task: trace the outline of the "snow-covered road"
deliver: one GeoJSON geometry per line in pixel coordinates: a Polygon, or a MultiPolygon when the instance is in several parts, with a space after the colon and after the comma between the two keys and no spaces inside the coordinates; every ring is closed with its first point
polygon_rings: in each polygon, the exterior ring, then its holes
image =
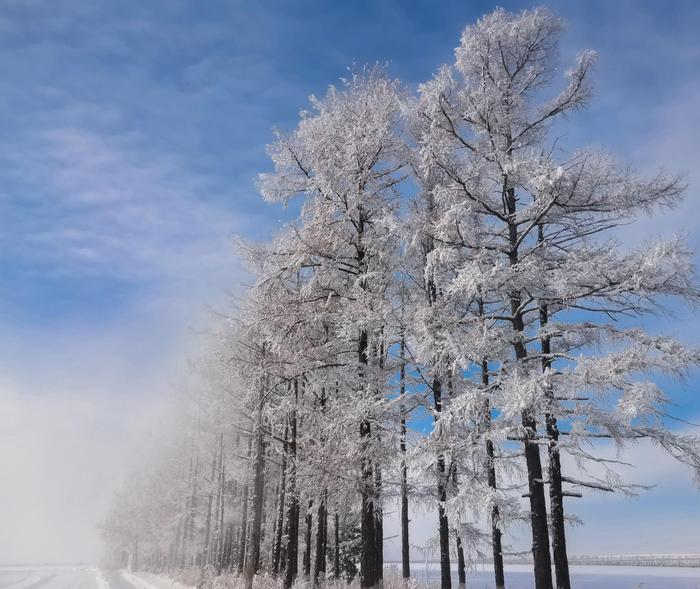
{"type": "Polygon", "coordinates": [[[47,566],[38,567],[4,566],[0,568],[0,589],[190,589],[185,586],[156,576],[142,573],[136,574],[124,571],[107,570],[90,567],[70,566],[55,567],[47,566]]]}

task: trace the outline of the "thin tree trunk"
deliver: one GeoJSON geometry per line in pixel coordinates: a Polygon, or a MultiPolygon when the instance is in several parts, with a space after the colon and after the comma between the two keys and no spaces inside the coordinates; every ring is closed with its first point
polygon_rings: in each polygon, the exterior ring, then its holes
{"type": "Polygon", "coordinates": [[[462,588],[466,586],[466,568],[465,563],[464,552],[462,542],[458,530],[455,530],[456,543],[458,563],[458,579],[459,587],[462,588]]]}
{"type": "MultiPolygon", "coordinates": [[[[492,548],[496,589],[504,589],[505,585],[503,556],[502,547],[502,532],[500,528],[500,511],[498,505],[493,505],[491,512],[491,528],[492,548]]],[[[495,491],[497,488],[497,484],[495,464],[495,454],[493,442],[488,438],[486,442],[487,466],[487,474],[489,487],[495,491]]],[[[482,383],[485,389],[489,384],[489,373],[488,362],[485,358],[481,363],[482,383]]],[[[484,417],[487,430],[490,429],[491,419],[491,411],[490,404],[487,397],[485,404],[484,417]]]]}
{"type": "Polygon", "coordinates": [[[276,577],[279,574],[282,548],[283,527],[284,523],[285,497],[286,489],[287,450],[288,425],[286,425],[284,434],[283,453],[282,461],[280,489],[277,518],[276,535],[273,548],[272,562],[273,568],[273,573],[276,577]]]}
{"type": "Polygon", "coordinates": [[[290,415],[289,464],[288,476],[289,504],[287,519],[287,526],[286,558],[284,589],[290,589],[296,579],[298,572],[298,542],[299,520],[299,502],[296,487],[296,465],[297,443],[297,426],[296,403],[298,399],[298,380],[294,379],[295,406],[290,415]]]}
{"type": "Polygon", "coordinates": [[[382,476],[381,467],[377,464],[375,464],[374,472],[375,476],[375,540],[376,544],[375,573],[375,578],[378,585],[382,585],[383,581],[384,547],[383,522],[383,510],[381,502],[382,492],[382,476]]]}
{"type": "Polygon", "coordinates": [[[218,514],[215,561],[217,575],[221,573],[223,557],[224,529],[224,513],[225,491],[225,464],[224,455],[223,434],[221,434],[220,441],[219,481],[218,488],[218,503],[217,516],[218,514]]]}
{"type": "MultiPolygon", "coordinates": [[[[375,489],[372,464],[369,454],[372,433],[370,420],[363,420],[360,425],[360,435],[362,443],[361,491],[362,501],[361,528],[362,550],[360,568],[360,584],[363,589],[374,587],[377,583],[376,572],[377,566],[375,512],[375,489]]],[[[366,331],[362,330],[359,335],[358,344],[358,359],[361,367],[367,366],[368,335],[366,331]]],[[[365,371],[361,368],[363,381],[365,371]]]]}
{"type": "Polygon", "coordinates": [[[265,443],[264,439],[263,416],[263,392],[261,389],[258,409],[256,417],[254,474],[252,503],[253,507],[253,518],[250,537],[249,549],[250,553],[246,563],[245,588],[252,589],[253,579],[259,568],[264,494],[265,443]]]}
{"type": "MultiPolygon", "coordinates": [[[[239,547],[238,570],[239,573],[243,573],[245,565],[246,558],[248,526],[248,507],[249,487],[247,483],[244,486],[242,498],[242,510],[240,528],[240,540],[239,547]]],[[[247,457],[250,458],[251,450],[252,438],[249,438],[247,457]]]]}
{"type": "Polygon", "coordinates": [[[249,491],[247,483],[244,487],[242,499],[242,511],[240,527],[239,544],[238,573],[242,573],[244,569],[246,553],[247,533],[248,507],[248,497],[249,491]]]}
{"type": "Polygon", "coordinates": [[[321,575],[325,576],[326,568],[326,548],[327,520],[326,501],[325,494],[319,505],[317,513],[317,520],[316,543],[314,569],[314,584],[317,584],[321,575]]]}
{"type": "MultiPolygon", "coordinates": [[[[437,459],[437,472],[438,482],[437,486],[438,502],[439,531],[440,549],[441,577],[441,589],[451,589],[451,575],[449,539],[450,532],[447,514],[445,509],[445,505],[447,498],[447,480],[445,460],[444,455],[440,452],[437,459]]],[[[438,378],[434,378],[432,386],[436,413],[440,413],[442,409],[442,383],[438,378]]]]}
{"type": "Polygon", "coordinates": [[[406,410],[404,402],[405,394],[405,341],[402,333],[400,348],[400,389],[401,403],[400,412],[401,416],[400,429],[401,473],[401,519],[402,575],[404,579],[410,578],[410,555],[409,532],[408,499],[407,467],[405,455],[407,450],[406,439],[407,434],[406,415],[406,410]]]}
{"type": "Polygon", "coordinates": [[[340,552],[339,529],[339,515],[337,510],[334,515],[334,575],[335,579],[340,579],[341,574],[340,567],[340,552]]]}
{"type": "Polygon", "coordinates": [[[312,510],[313,502],[309,500],[309,502],[305,517],[305,548],[303,556],[304,577],[308,579],[311,573],[311,555],[312,533],[312,510]]]}

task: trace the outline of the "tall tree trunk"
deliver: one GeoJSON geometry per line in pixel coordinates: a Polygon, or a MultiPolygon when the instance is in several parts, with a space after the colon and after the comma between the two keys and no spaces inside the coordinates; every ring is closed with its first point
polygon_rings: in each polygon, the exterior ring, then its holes
{"type": "Polygon", "coordinates": [[[384,545],[383,524],[383,508],[381,503],[382,491],[382,476],[380,464],[375,464],[374,472],[375,476],[375,541],[376,545],[375,572],[375,578],[378,585],[383,584],[384,545]]]}
{"type": "Polygon", "coordinates": [[[223,434],[221,434],[220,441],[219,474],[217,497],[217,531],[215,547],[215,559],[216,573],[221,574],[223,555],[224,531],[224,512],[225,490],[225,464],[224,455],[223,434]]]}
{"type": "MultiPolygon", "coordinates": [[[[240,534],[238,566],[238,572],[243,574],[245,567],[247,546],[248,526],[248,508],[249,486],[246,482],[243,489],[242,502],[242,510],[240,528],[240,534]]],[[[252,438],[249,438],[247,457],[249,460],[251,453],[252,438]]]]}
{"type": "Polygon", "coordinates": [[[455,530],[456,543],[458,563],[458,579],[459,587],[462,588],[466,586],[466,569],[463,546],[460,535],[458,530],[455,530]]]}
{"type": "Polygon", "coordinates": [[[260,558],[261,536],[264,494],[265,447],[263,421],[263,390],[261,390],[259,404],[256,417],[255,436],[255,454],[253,488],[253,495],[252,499],[253,515],[249,546],[249,557],[246,562],[245,589],[252,589],[253,579],[259,568],[260,558]]]}
{"type": "Polygon", "coordinates": [[[276,577],[279,574],[281,561],[282,543],[284,519],[286,485],[287,451],[288,424],[285,428],[284,437],[282,462],[281,471],[281,478],[278,507],[276,533],[273,548],[272,562],[273,572],[276,577]]]}
{"type": "MultiPolygon", "coordinates": [[[[496,589],[504,589],[505,585],[503,556],[502,547],[502,532],[500,528],[500,511],[498,505],[493,505],[490,516],[491,518],[491,527],[492,549],[494,567],[495,583],[496,589]]],[[[495,464],[495,454],[493,442],[488,438],[486,442],[487,468],[487,474],[489,487],[495,491],[497,488],[497,482],[495,464]]],[[[485,389],[489,384],[489,373],[488,362],[485,358],[481,363],[482,383],[485,389]]],[[[486,429],[490,429],[491,419],[491,409],[488,397],[485,402],[484,417],[486,429]]]]}
{"type": "MultiPolygon", "coordinates": [[[[524,449],[528,480],[528,491],[527,495],[529,499],[532,537],[532,548],[534,564],[535,589],[552,589],[551,559],[546,505],[543,481],[540,448],[536,441],[537,433],[537,422],[529,409],[522,410],[521,421],[525,430],[524,449]]],[[[524,341],[525,332],[520,291],[514,291],[509,294],[512,325],[515,335],[513,344],[517,361],[521,361],[528,357],[524,341]]],[[[508,254],[510,266],[518,265],[518,226],[516,222],[516,210],[517,202],[514,188],[508,186],[508,179],[504,177],[504,202],[506,203],[509,220],[508,225],[510,250],[508,254]]]]}
{"type": "Polygon", "coordinates": [[[407,466],[406,462],[407,440],[406,408],[404,403],[405,393],[405,341],[402,333],[400,348],[400,391],[401,403],[400,412],[401,416],[400,429],[401,473],[401,535],[402,575],[404,579],[410,578],[410,555],[409,532],[408,497],[407,466]]]}
{"type": "MultiPolygon", "coordinates": [[[[376,543],[375,507],[375,490],[371,452],[372,429],[369,418],[365,418],[360,422],[361,462],[361,533],[362,549],[360,567],[360,584],[363,589],[374,587],[378,581],[376,577],[377,564],[376,543]]],[[[358,206],[356,256],[356,262],[361,288],[365,290],[366,286],[364,275],[366,268],[365,251],[363,242],[366,219],[366,215],[361,204],[358,206]]],[[[366,329],[360,329],[358,335],[358,378],[361,394],[366,394],[368,354],[369,346],[368,333],[366,329]]]]}
{"type": "Polygon", "coordinates": [[[312,528],[312,510],[313,502],[309,500],[309,502],[305,517],[305,549],[303,555],[304,576],[306,579],[310,578],[311,570],[311,560],[312,528]]]}
{"type": "MultiPolygon", "coordinates": [[[[450,536],[449,524],[445,506],[447,498],[447,475],[444,454],[440,452],[437,459],[437,473],[438,481],[437,485],[438,505],[439,529],[441,576],[441,589],[451,589],[450,542],[449,536],[450,536]]],[[[432,385],[435,408],[437,415],[442,411],[442,383],[438,378],[434,378],[432,385]]],[[[439,419],[436,414],[436,420],[439,419]]]]}
{"type": "Polygon", "coordinates": [[[239,547],[238,568],[238,572],[241,573],[244,571],[246,557],[247,537],[248,531],[247,527],[248,519],[248,503],[249,487],[245,483],[242,498],[242,510],[239,537],[239,547]]]}
{"type": "Polygon", "coordinates": [[[290,589],[296,579],[298,572],[298,543],[299,521],[299,500],[297,495],[296,482],[297,429],[297,423],[296,404],[298,400],[298,380],[294,379],[295,406],[291,413],[289,426],[290,436],[288,448],[289,452],[288,478],[289,504],[287,519],[287,539],[285,552],[286,556],[286,562],[284,584],[284,589],[290,589]]]}
{"type": "Polygon", "coordinates": [[[340,567],[340,550],[339,519],[339,515],[337,510],[334,515],[334,579],[340,579],[341,574],[340,567]]]}
{"type": "Polygon", "coordinates": [[[321,575],[325,575],[326,569],[327,521],[326,499],[325,494],[319,505],[317,513],[317,525],[314,570],[314,584],[317,584],[321,575]]]}
{"type": "MultiPolygon", "coordinates": [[[[553,558],[555,567],[556,589],[570,589],[571,585],[570,580],[566,539],[563,498],[561,462],[558,445],[559,433],[556,417],[550,413],[545,416],[547,434],[549,439],[548,448],[549,466],[551,525],[553,558]]],[[[552,365],[551,355],[551,342],[549,336],[543,336],[541,340],[541,347],[543,355],[542,366],[544,372],[552,365]]],[[[542,303],[539,310],[540,318],[540,327],[544,328],[548,322],[548,306],[542,303]]],[[[550,388],[548,392],[549,399],[553,402],[553,392],[550,388]]],[[[543,240],[542,229],[540,225],[539,230],[539,239],[543,240]]]]}
{"type": "MultiPolygon", "coordinates": [[[[362,588],[371,588],[377,584],[376,571],[377,567],[375,511],[375,488],[372,464],[370,453],[372,432],[370,420],[364,419],[360,425],[360,435],[362,443],[361,488],[362,507],[361,520],[361,528],[362,550],[360,568],[360,583],[362,588]]],[[[368,342],[368,335],[366,331],[361,329],[358,340],[358,360],[360,364],[361,377],[360,382],[364,382],[366,373],[368,342]]]]}

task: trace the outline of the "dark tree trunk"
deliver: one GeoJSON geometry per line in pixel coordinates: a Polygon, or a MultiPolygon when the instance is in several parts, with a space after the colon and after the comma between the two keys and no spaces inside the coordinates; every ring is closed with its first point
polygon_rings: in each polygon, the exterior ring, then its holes
{"type": "Polygon", "coordinates": [[[326,571],[327,521],[326,500],[325,495],[318,507],[317,518],[316,544],[315,549],[314,574],[314,584],[318,583],[319,577],[324,576],[326,571]]]}
{"type": "Polygon", "coordinates": [[[401,541],[402,567],[402,575],[404,579],[410,578],[410,555],[409,532],[408,499],[408,490],[406,456],[407,447],[406,442],[407,431],[406,418],[406,411],[403,399],[405,396],[405,342],[402,334],[400,349],[400,394],[402,401],[400,410],[401,414],[400,433],[401,469],[401,541]]]}
{"type": "Polygon", "coordinates": [[[288,430],[288,426],[285,427],[281,474],[281,478],[277,516],[276,533],[273,548],[272,561],[273,573],[276,577],[279,574],[281,561],[282,543],[284,519],[286,484],[287,444],[287,438],[289,434],[288,430]]]}
{"type": "MultiPolygon", "coordinates": [[[[528,494],[530,510],[534,567],[535,589],[552,589],[552,575],[548,524],[539,445],[535,441],[537,434],[537,420],[528,409],[522,411],[522,424],[525,430],[524,449],[528,479],[528,494]]],[[[508,225],[510,250],[508,254],[510,266],[518,265],[518,226],[515,221],[517,201],[514,188],[509,187],[505,177],[503,194],[507,209],[509,220],[508,225]]],[[[512,326],[515,333],[514,346],[516,359],[521,361],[527,357],[527,352],[523,339],[525,330],[520,291],[514,291],[509,294],[512,319],[512,326]]]]}
{"type": "MultiPolygon", "coordinates": [[[[505,585],[503,556],[502,549],[502,532],[500,528],[500,513],[498,505],[493,505],[491,512],[491,527],[492,549],[494,567],[495,583],[496,589],[504,589],[505,585]]],[[[497,488],[497,482],[495,464],[495,454],[493,442],[489,438],[486,442],[487,466],[487,474],[489,487],[495,491],[497,488]]],[[[484,359],[481,366],[482,378],[482,385],[486,388],[489,384],[489,376],[488,361],[484,359]]],[[[487,430],[490,429],[491,419],[491,410],[488,398],[485,405],[484,416],[487,430]]]]}
{"type": "Polygon", "coordinates": [[[263,393],[262,391],[256,418],[255,445],[255,454],[252,503],[253,515],[249,546],[249,556],[246,563],[245,588],[252,589],[253,579],[259,568],[260,559],[262,520],[263,512],[264,490],[265,447],[263,421],[263,393]]]}
{"type": "MultiPolygon", "coordinates": [[[[374,587],[377,583],[376,573],[377,567],[375,511],[375,488],[372,463],[370,455],[370,445],[372,433],[370,420],[363,420],[360,425],[360,435],[362,442],[361,492],[362,500],[361,527],[362,550],[360,568],[360,584],[363,589],[374,587]]],[[[364,381],[364,368],[367,364],[368,336],[367,331],[363,330],[359,332],[358,345],[358,358],[361,368],[361,381],[364,381]]]]}
{"type": "Polygon", "coordinates": [[[334,518],[334,578],[339,579],[341,575],[340,566],[340,552],[339,529],[339,514],[335,511],[334,518]]]}
{"type": "Polygon", "coordinates": [[[375,573],[375,578],[378,584],[381,584],[383,580],[383,565],[384,561],[383,544],[384,537],[383,534],[383,509],[381,504],[382,490],[382,477],[380,465],[375,465],[375,487],[376,491],[375,498],[375,540],[376,544],[375,573]]]}
{"type": "MultiPolygon", "coordinates": [[[[441,574],[441,589],[451,589],[450,542],[449,535],[450,537],[449,523],[445,508],[445,504],[447,499],[447,476],[444,455],[440,453],[437,459],[437,470],[438,482],[437,486],[438,502],[440,552],[441,574]]],[[[432,386],[436,413],[440,413],[442,409],[442,383],[438,378],[434,378],[432,386]]]]}
{"type": "Polygon", "coordinates": [[[290,436],[288,448],[289,452],[288,484],[289,496],[289,505],[287,517],[287,539],[285,552],[286,556],[286,563],[284,585],[284,589],[290,589],[296,579],[298,571],[298,543],[299,521],[299,502],[296,487],[296,452],[297,430],[296,401],[298,397],[298,381],[294,379],[295,407],[291,412],[289,428],[290,436]]]}
{"type": "Polygon", "coordinates": [[[223,433],[220,438],[220,448],[217,497],[217,530],[215,546],[215,563],[217,575],[221,573],[223,554],[224,532],[224,509],[225,487],[225,463],[224,456],[223,433]]]}
{"type": "MultiPolygon", "coordinates": [[[[373,476],[373,466],[370,453],[371,449],[372,430],[369,418],[361,420],[359,431],[361,444],[361,535],[362,549],[360,565],[360,584],[363,589],[373,587],[377,584],[376,572],[377,568],[375,512],[375,492],[373,476]]],[[[369,348],[368,333],[366,329],[360,329],[358,335],[358,380],[360,384],[360,390],[364,393],[367,376],[368,352],[369,348]]],[[[356,252],[356,262],[358,275],[363,277],[366,267],[365,251],[363,242],[366,214],[359,204],[356,228],[357,235],[356,252]]],[[[361,278],[361,288],[366,288],[365,279],[361,278]]]]}
{"type": "Polygon", "coordinates": [[[456,538],[456,543],[458,563],[458,581],[460,588],[466,587],[466,568],[465,563],[464,552],[462,543],[461,538],[457,530],[455,534],[456,538]]]}
{"type": "MultiPolygon", "coordinates": [[[[552,548],[557,589],[570,589],[571,585],[570,580],[567,551],[564,513],[561,464],[558,446],[559,432],[556,417],[550,413],[545,416],[547,433],[549,440],[548,449],[549,465],[550,497],[552,548]]],[[[550,337],[546,336],[541,338],[541,347],[543,355],[542,366],[544,372],[551,366],[551,344],[550,337]]],[[[546,305],[540,304],[540,328],[546,327],[548,321],[548,309],[546,305]]],[[[543,240],[542,229],[540,225],[539,232],[539,239],[543,240]]],[[[549,390],[548,395],[553,402],[553,391],[549,390]]]]}
{"type": "Polygon", "coordinates": [[[310,500],[305,517],[305,549],[303,555],[303,561],[304,577],[308,579],[311,573],[311,555],[312,533],[312,510],[313,502],[310,500]]]}

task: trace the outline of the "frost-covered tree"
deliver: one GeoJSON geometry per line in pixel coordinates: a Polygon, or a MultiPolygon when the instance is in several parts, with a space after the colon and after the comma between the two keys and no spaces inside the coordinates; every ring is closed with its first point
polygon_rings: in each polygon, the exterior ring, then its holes
{"type": "MultiPolygon", "coordinates": [[[[565,546],[558,418],[574,419],[577,409],[563,409],[561,400],[584,384],[567,377],[565,364],[577,361],[553,349],[554,338],[564,339],[567,329],[554,333],[549,322],[555,313],[573,317],[571,334],[580,331],[575,310],[596,314],[595,333],[607,331],[607,318],[623,313],[643,314],[659,296],[676,295],[693,301],[698,295],[691,279],[688,253],[677,240],[627,253],[614,242],[602,241],[604,232],[643,212],[675,203],[682,189],[678,179],[662,175],[640,180],[608,157],[590,150],[556,156],[551,132],[555,122],[569,112],[582,108],[590,97],[589,74],[594,55],[584,51],[566,76],[564,87],[553,99],[543,99],[552,83],[560,21],[543,8],[514,15],[499,9],[465,30],[453,67],[443,67],[432,81],[422,86],[418,115],[425,128],[419,143],[424,169],[441,169],[439,184],[433,192],[443,211],[432,257],[435,266],[445,268],[440,286],[449,312],[481,304],[488,327],[485,331],[472,312],[431,319],[433,328],[443,329],[444,355],[460,359],[465,371],[485,357],[493,361],[498,420],[507,424],[524,445],[536,587],[551,588],[550,545],[544,486],[550,482],[553,545],[558,587],[569,587],[565,546]],[[540,452],[543,443],[549,449],[550,480],[544,474],[540,452]],[[464,339],[465,326],[471,335],[464,339]]],[[[597,374],[606,390],[618,392],[643,413],[662,398],[635,384],[621,385],[614,370],[597,374]]],[[[609,426],[616,420],[615,411],[600,406],[599,418],[609,426]]],[[[576,421],[578,427],[598,426],[589,416],[576,421]]],[[[678,354],[679,367],[689,356],[678,354]]]]}
{"type": "Polygon", "coordinates": [[[373,360],[382,346],[388,309],[386,292],[393,279],[392,270],[396,247],[393,231],[405,146],[395,132],[400,109],[397,84],[376,68],[352,75],[341,88],[332,87],[324,99],[312,99],[312,112],[304,113],[297,129],[289,136],[280,138],[270,149],[276,172],[261,176],[261,191],[269,201],[285,201],[298,195],[304,198],[302,214],[295,233],[307,266],[313,274],[311,284],[330,304],[338,304],[339,315],[334,326],[341,338],[355,349],[352,355],[345,354],[345,363],[353,367],[353,406],[344,419],[356,424],[361,445],[359,482],[362,501],[362,586],[375,586],[382,577],[381,499],[377,483],[380,479],[377,457],[378,432],[373,427],[381,418],[383,384],[381,365],[373,360]]]}

